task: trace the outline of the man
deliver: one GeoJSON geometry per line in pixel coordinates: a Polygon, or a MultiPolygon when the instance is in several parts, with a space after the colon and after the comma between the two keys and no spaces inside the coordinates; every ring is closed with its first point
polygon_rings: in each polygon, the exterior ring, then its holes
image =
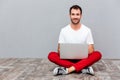
{"type": "Polygon", "coordinates": [[[94,51],[94,44],[92,36],[91,31],[89,28],[84,25],[80,23],[80,21],[82,17],[82,11],[81,7],[77,5],[73,5],[69,10],[70,20],[71,18],[71,23],[65,27],[61,29],[61,30],[58,43],[58,52],[50,52],[48,56],[48,59],[52,62],[62,67],[57,67],[53,70],[53,74],[56,75],[60,75],[67,74],[71,73],[75,71],[76,72],[88,73],[92,75],[94,75],[94,71],[93,71],[92,67],[89,67],[96,62],[101,59],[101,53],[97,51],[94,51]],[[60,43],[87,43],[88,45],[88,49],[89,55],[88,53],[88,58],[79,60],[75,60],[61,59],[60,58],[59,51],[60,53],[60,43]]]}

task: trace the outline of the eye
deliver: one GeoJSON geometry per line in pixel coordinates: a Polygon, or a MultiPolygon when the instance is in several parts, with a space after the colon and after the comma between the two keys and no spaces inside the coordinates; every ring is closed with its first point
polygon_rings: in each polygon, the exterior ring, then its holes
{"type": "Polygon", "coordinates": [[[71,15],[75,15],[73,12],[71,15]]]}
{"type": "Polygon", "coordinates": [[[78,14],[80,13],[76,14],[78,16],[81,14],[78,14]]]}

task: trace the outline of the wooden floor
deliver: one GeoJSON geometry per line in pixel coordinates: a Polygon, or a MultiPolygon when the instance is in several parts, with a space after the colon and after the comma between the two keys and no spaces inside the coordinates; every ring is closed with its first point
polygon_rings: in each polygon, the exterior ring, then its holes
{"type": "Polygon", "coordinates": [[[53,77],[52,71],[56,66],[56,65],[50,62],[46,59],[32,58],[1,58],[0,61],[0,80],[120,80],[120,60],[101,60],[93,65],[94,70],[95,72],[95,76],[87,75],[89,74],[73,73],[68,75],[54,76],[53,77]]]}

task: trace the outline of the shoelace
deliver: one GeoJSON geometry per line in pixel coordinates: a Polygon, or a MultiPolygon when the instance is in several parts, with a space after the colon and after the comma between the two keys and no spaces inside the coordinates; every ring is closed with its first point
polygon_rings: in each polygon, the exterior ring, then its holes
{"type": "Polygon", "coordinates": [[[66,68],[59,68],[58,70],[58,74],[66,74],[65,69],[66,68]]]}
{"type": "Polygon", "coordinates": [[[63,74],[64,70],[63,72],[63,69],[59,68],[58,70],[58,74],[63,74]]]}
{"type": "Polygon", "coordinates": [[[83,70],[83,73],[89,73],[89,68],[87,68],[83,70]]]}

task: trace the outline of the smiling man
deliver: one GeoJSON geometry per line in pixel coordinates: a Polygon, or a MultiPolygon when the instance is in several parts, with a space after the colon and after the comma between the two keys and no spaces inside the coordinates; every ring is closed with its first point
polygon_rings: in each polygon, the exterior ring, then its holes
{"type": "Polygon", "coordinates": [[[61,67],[57,67],[53,70],[53,74],[55,75],[59,75],[68,74],[72,72],[78,72],[87,73],[93,75],[94,75],[94,72],[92,67],[90,66],[99,60],[101,59],[101,53],[99,51],[95,51],[94,48],[94,43],[92,35],[90,28],[89,28],[81,23],[80,22],[80,21],[82,17],[82,9],[81,7],[77,5],[72,5],[74,6],[70,7],[69,11],[69,15],[71,20],[71,23],[66,26],[67,27],[62,28],[59,36],[58,47],[58,52],[50,52],[48,56],[48,59],[52,62],[60,66],[61,67]],[[60,43],[83,43],[81,44],[85,43],[88,44],[88,58],[77,60],[61,59],[60,56],[60,43]]]}

